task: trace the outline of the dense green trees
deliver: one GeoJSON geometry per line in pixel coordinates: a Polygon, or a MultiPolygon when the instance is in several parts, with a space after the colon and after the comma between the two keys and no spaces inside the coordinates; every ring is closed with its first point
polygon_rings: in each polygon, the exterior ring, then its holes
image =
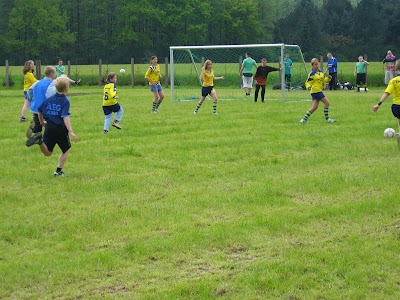
{"type": "Polygon", "coordinates": [[[8,59],[13,64],[21,64],[28,59],[41,59],[44,64],[55,64],[59,56],[76,64],[89,64],[96,63],[100,57],[105,63],[118,63],[129,62],[131,57],[140,62],[147,62],[150,55],[155,54],[161,57],[168,57],[170,45],[238,44],[283,42],[290,44],[300,44],[307,58],[322,55],[329,51],[335,54],[341,61],[354,59],[361,53],[368,53],[370,60],[380,60],[390,48],[399,56],[400,38],[397,34],[400,28],[400,3],[395,2],[388,5],[378,0],[171,0],[167,1],[155,0],[32,0],[28,2],[20,0],[0,1],[0,12],[2,19],[0,26],[0,60],[8,59]]]}

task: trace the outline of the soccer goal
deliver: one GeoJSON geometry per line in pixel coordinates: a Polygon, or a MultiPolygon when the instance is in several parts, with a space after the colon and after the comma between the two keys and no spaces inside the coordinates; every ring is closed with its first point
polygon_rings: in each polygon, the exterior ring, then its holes
{"type": "MultiPolygon", "coordinates": [[[[170,73],[171,95],[172,101],[183,101],[198,100],[201,93],[200,89],[201,85],[200,75],[204,62],[209,59],[213,62],[213,67],[215,76],[224,76],[224,80],[215,81],[214,85],[217,91],[219,99],[234,100],[244,99],[245,92],[242,88],[242,78],[239,72],[246,52],[250,53],[252,57],[260,67],[262,58],[266,58],[268,66],[279,68],[282,71],[272,72],[268,74],[266,100],[302,100],[308,98],[304,88],[304,82],[306,81],[308,72],[301,49],[298,45],[278,44],[221,45],[201,46],[170,46],[170,73]],[[287,53],[292,62],[290,87],[285,81],[284,61],[287,53]]],[[[254,95],[255,86],[253,86],[252,95],[254,95]]],[[[252,74],[255,74],[255,67],[252,74]]]]}

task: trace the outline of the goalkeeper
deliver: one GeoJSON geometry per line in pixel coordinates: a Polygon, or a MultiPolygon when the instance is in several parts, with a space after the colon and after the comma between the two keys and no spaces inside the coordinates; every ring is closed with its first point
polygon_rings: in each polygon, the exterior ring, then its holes
{"type": "Polygon", "coordinates": [[[267,61],[264,57],[261,61],[261,66],[258,66],[255,76],[255,82],[256,86],[254,98],[254,102],[257,102],[260,88],[261,88],[261,101],[264,102],[265,95],[265,91],[267,80],[268,74],[271,72],[276,71],[280,71],[280,69],[278,68],[267,66],[267,61]]]}

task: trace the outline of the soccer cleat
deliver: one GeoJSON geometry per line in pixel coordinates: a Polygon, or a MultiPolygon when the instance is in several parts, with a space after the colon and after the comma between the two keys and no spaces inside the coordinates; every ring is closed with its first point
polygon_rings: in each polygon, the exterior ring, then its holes
{"type": "Polygon", "coordinates": [[[79,85],[81,83],[81,79],[77,79],[79,80],[75,81],[75,84],[79,85]]]}
{"type": "Polygon", "coordinates": [[[213,115],[218,115],[217,111],[215,111],[214,110],[213,115]]]}
{"type": "Polygon", "coordinates": [[[42,142],[42,134],[40,133],[36,133],[36,134],[28,139],[26,143],[26,146],[29,147],[35,144],[36,144],[40,145],[42,142]]]}
{"type": "Polygon", "coordinates": [[[199,114],[198,113],[196,110],[192,113],[195,115],[199,114]]]}
{"type": "Polygon", "coordinates": [[[60,177],[64,176],[64,172],[62,170],[60,171],[55,171],[53,174],[54,178],[55,177],[62,176],[60,177]]]}
{"type": "Polygon", "coordinates": [[[118,129],[122,129],[122,127],[120,126],[118,121],[114,121],[112,125],[114,127],[118,129]]]}
{"type": "Polygon", "coordinates": [[[155,113],[159,113],[159,110],[157,109],[155,109],[155,113]]]}
{"type": "Polygon", "coordinates": [[[34,121],[32,121],[29,126],[27,130],[26,131],[26,137],[29,138],[31,137],[33,132],[32,131],[35,126],[35,125],[34,121]]]}
{"type": "Polygon", "coordinates": [[[326,121],[328,123],[334,123],[337,121],[335,119],[327,118],[326,121]]]}
{"type": "Polygon", "coordinates": [[[110,131],[107,130],[103,130],[103,134],[106,134],[110,131]]]}
{"type": "Polygon", "coordinates": [[[307,124],[307,119],[306,121],[303,117],[300,121],[301,124],[307,124]]]}
{"type": "Polygon", "coordinates": [[[21,116],[20,121],[21,122],[26,122],[26,117],[25,116],[21,116]]]}

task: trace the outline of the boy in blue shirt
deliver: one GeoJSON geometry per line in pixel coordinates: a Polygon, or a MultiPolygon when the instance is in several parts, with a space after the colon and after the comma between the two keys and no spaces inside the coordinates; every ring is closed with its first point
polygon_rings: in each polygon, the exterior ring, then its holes
{"type": "Polygon", "coordinates": [[[69,110],[70,106],[70,102],[66,95],[69,89],[69,81],[67,77],[60,77],[55,82],[55,86],[57,90],[56,94],[50,97],[41,104],[38,109],[38,117],[41,125],[45,127],[45,131],[42,140],[42,136],[36,136],[33,144],[38,144],[42,152],[45,156],[51,156],[56,143],[62,151],[62,153],[59,159],[57,168],[53,175],[55,176],[64,176],[64,173],[62,169],[68,157],[71,146],[69,134],[76,143],[79,140],[73,131],[71,123],[69,110]]]}

